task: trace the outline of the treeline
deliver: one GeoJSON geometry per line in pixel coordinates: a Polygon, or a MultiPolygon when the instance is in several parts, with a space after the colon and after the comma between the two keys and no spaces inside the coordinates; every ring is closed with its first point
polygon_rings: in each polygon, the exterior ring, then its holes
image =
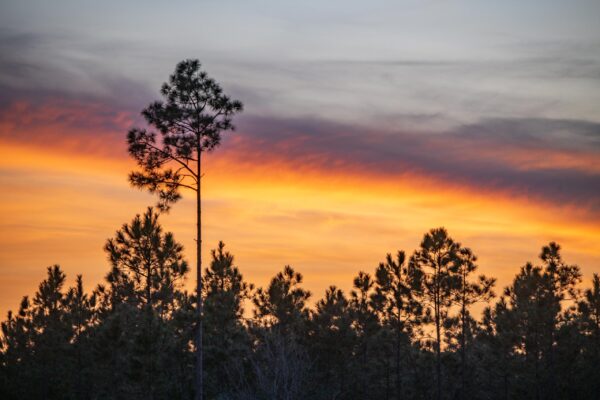
{"type": "MultiPolygon", "coordinates": [[[[426,233],[418,249],[408,257],[403,251],[390,255],[371,272],[359,272],[348,295],[332,285],[313,308],[308,305],[311,293],[302,288],[302,275],[287,265],[266,287],[256,289],[245,280],[222,243],[212,253],[212,260],[203,277],[205,369],[205,392],[209,399],[594,399],[600,392],[600,278],[594,274],[591,288],[580,291],[580,269],[563,261],[558,244],[543,246],[538,264],[527,263],[498,297],[494,293],[495,279],[477,275],[477,258],[471,250],[454,241],[442,227],[426,233]],[[484,313],[473,313],[476,303],[485,303],[484,313]],[[252,313],[243,311],[246,304],[252,304],[252,313]]],[[[66,287],[66,278],[59,266],[52,266],[33,297],[24,297],[17,313],[9,313],[3,324],[0,345],[0,399],[189,399],[193,396],[195,296],[181,287],[188,270],[181,245],[160,226],[157,213],[151,209],[120,229],[105,245],[111,266],[104,283],[87,293],[79,275],[73,287],[66,287]]]]}

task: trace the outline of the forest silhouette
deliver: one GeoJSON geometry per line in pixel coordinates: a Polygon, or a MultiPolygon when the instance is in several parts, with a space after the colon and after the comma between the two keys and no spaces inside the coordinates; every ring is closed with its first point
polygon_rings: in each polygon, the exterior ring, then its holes
{"type": "Polygon", "coordinates": [[[158,195],[158,204],[122,226],[103,246],[111,266],[102,283],[88,293],[79,274],[73,287],[66,287],[66,276],[58,265],[48,267],[46,277],[32,297],[24,296],[17,312],[9,312],[1,326],[0,349],[0,399],[9,399],[350,399],[594,399],[600,392],[600,276],[594,274],[590,288],[582,289],[580,268],[563,260],[560,246],[553,242],[542,247],[538,262],[522,265],[508,288],[496,288],[496,279],[479,274],[476,253],[451,237],[444,227],[426,232],[418,248],[411,253],[400,250],[387,256],[371,271],[359,271],[348,294],[331,285],[322,299],[312,301],[312,293],[302,288],[303,276],[291,266],[283,266],[266,287],[258,288],[246,281],[222,241],[211,253],[210,265],[202,267],[201,195],[202,153],[217,149],[223,132],[233,130],[233,116],[242,110],[242,103],[225,95],[217,82],[207,76],[196,59],[181,61],[161,90],[163,100],[151,103],[142,113],[149,128],[134,128],[127,134],[128,151],[140,167],[129,175],[131,185],[158,195]],[[189,293],[182,284],[191,271],[181,244],[160,225],[159,217],[181,198],[181,189],[194,192],[196,204],[196,289],[189,293]]]}

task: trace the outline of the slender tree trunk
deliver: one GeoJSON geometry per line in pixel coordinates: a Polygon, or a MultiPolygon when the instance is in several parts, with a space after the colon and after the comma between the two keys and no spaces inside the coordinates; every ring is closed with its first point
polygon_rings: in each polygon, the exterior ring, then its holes
{"type": "Polygon", "coordinates": [[[83,396],[82,371],[83,367],[82,362],[82,358],[81,349],[82,345],[81,340],[81,327],[83,324],[82,322],[83,318],[81,314],[81,309],[83,306],[79,304],[78,315],[76,342],[75,342],[77,353],[77,391],[76,398],[80,400],[83,396]]]}
{"type": "MultiPolygon", "coordinates": [[[[82,370],[83,366],[82,364],[81,347],[81,343],[79,342],[77,346],[77,399],[81,399],[83,397],[82,370]]],[[[79,336],[78,339],[79,341],[79,336]]]]}
{"type": "Polygon", "coordinates": [[[147,261],[146,270],[146,286],[145,290],[146,300],[145,310],[146,324],[146,334],[145,341],[146,339],[147,367],[147,388],[146,386],[147,393],[147,397],[149,400],[153,400],[154,382],[153,371],[154,357],[154,350],[152,345],[153,335],[152,328],[153,310],[151,298],[151,269],[150,261],[147,261]]]}
{"type": "Polygon", "coordinates": [[[388,400],[389,400],[390,396],[390,361],[386,354],[386,382],[385,399],[388,400]]]}
{"type": "Polygon", "coordinates": [[[466,386],[466,318],[466,295],[465,291],[466,285],[466,276],[463,275],[463,295],[461,308],[461,371],[461,375],[462,385],[460,393],[460,398],[463,399],[465,398],[466,386]]]}
{"type": "Polygon", "coordinates": [[[340,378],[340,387],[339,385],[340,391],[340,397],[343,397],[345,393],[346,369],[346,364],[342,362],[339,366],[339,371],[341,371],[340,378]]]}
{"type": "Polygon", "coordinates": [[[198,148],[197,175],[198,179],[196,197],[197,213],[197,241],[196,245],[197,255],[197,320],[196,345],[196,372],[195,387],[196,391],[195,400],[203,400],[203,317],[202,280],[201,241],[201,150],[200,143],[198,148]]]}
{"type": "Polygon", "coordinates": [[[400,320],[398,323],[396,334],[396,399],[399,400],[402,398],[402,393],[400,365],[401,364],[400,360],[401,356],[400,351],[401,339],[401,335],[400,320]]]}
{"type": "Polygon", "coordinates": [[[148,381],[147,392],[147,400],[153,400],[154,396],[154,370],[153,372],[154,364],[154,351],[152,343],[153,339],[152,328],[152,309],[147,305],[147,334],[146,338],[147,342],[148,365],[147,376],[148,381]]]}
{"type": "Polygon", "coordinates": [[[549,365],[550,363],[549,372],[550,378],[548,384],[548,398],[551,400],[555,398],[556,388],[556,382],[555,363],[554,356],[555,358],[554,349],[554,329],[552,326],[550,334],[549,353],[549,365]]]}
{"type": "MultiPolygon", "coordinates": [[[[541,342],[539,332],[539,313],[534,322],[534,339],[535,343],[534,360],[534,370],[535,392],[535,396],[536,400],[541,400],[540,388],[539,379],[539,366],[540,352],[541,342]]],[[[540,304],[539,296],[540,295],[536,294],[536,304],[540,304]]]]}
{"type": "Polygon", "coordinates": [[[436,399],[441,400],[442,396],[442,355],[441,330],[440,323],[441,325],[440,295],[440,276],[439,267],[441,263],[440,257],[438,255],[437,262],[437,268],[435,272],[436,275],[435,280],[434,306],[435,320],[435,332],[436,344],[435,348],[436,356],[436,373],[437,383],[436,381],[437,388],[436,399]]]}
{"type": "Polygon", "coordinates": [[[436,399],[441,400],[441,325],[441,284],[440,280],[441,270],[441,258],[439,253],[436,258],[437,264],[435,267],[434,304],[434,308],[436,331],[436,362],[437,388],[436,399]]]}
{"type": "Polygon", "coordinates": [[[366,334],[364,338],[365,342],[363,350],[363,363],[362,367],[363,367],[362,371],[363,371],[361,379],[362,383],[362,393],[363,399],[365,399],[367,395],[367,351],[366,334]]]}
{"type": "Polygon", "coordinates": [[[441,344],[440,339],[441,341],[440,323],[439,308],[437,307],[435,319],[436,319],[436,362],[437,388],[436,399],[439,400],[441,399],[441,344]]]}

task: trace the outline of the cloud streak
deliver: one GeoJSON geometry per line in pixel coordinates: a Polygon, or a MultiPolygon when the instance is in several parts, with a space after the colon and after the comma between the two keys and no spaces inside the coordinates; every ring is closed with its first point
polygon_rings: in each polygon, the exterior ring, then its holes
{"type": "Polygon", "coordinates": [[[250,163],[260,164],[275,159],[291,168],[308,169],[341,173],[366,173],[391,179],[408,174],[433,178],[447,185],[464,186],[475,191],[501,192],[526,197],[546,203],[573,205],[589,208],[596,216],[600,211],[600,124],[584,121],[528,119],[503,119],[485,120],[475,124],[462,126],[451,131],[435,133],[396,131],[381,131],[326,122],[321,120],[256,118],[249,117],[242,120],[239,133],[232,137],[229,151],[250,163]]]}
{"type": "MultiPolygon", "coordinates": [[[[284,118],[243,116],[238,119],[237,132],[225,134],[225,142],[217,157],[250,166],[284,168],[291,171],[311,171],[324,174],[349,175],[363,175],[390,182],[407,177],[433,180],[442,186],[457,187],[489,195],[502,194],[560,206],[577,207],[587,210],[597,219],[600,215],[600,124],[588,121],[531,118],[507,119],[487,119],[473,124],[461,125],[451,130],[422,132],[405,129],[400,125],[395,129],[374,126],[364,127],[333,122],[317,118],[284,118]]],[[[0,139],[64,151],[118,159],[127,159],[124,136],[129,127],[143,123],[137,112],[101,98],[44,92],[32,99],[29,92],[13,91],[12,99],[6,96],[0,100],[3,106],[0,115],[0,139]]]]}

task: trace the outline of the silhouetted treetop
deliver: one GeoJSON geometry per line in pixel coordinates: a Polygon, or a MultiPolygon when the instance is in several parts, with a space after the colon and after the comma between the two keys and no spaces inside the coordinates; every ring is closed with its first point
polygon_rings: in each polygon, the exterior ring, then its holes
{"type": "Polygon", "coordinates": [[[130,173],[129,179],[133,186],[146,189],[159,195],[159,206],[164,209],[180,198],[179,188],[197,189],[200,175],[199,168],[194,164],[198,161],[200,152],[212,150],[221,143],[221,132],[235,129],[231,118],[243,109],[242,103],[224,94],[219,84],[200,69],[201,65],[198,60],[186,60],[179,63],[167,82],[163,84],[161,91],[164,101],[155,101],[143,110],[142,114],[149,125],[157,129],[163,139],[159,141],[155,132],[140,128],[134,128],[129,131],[127,138],[129,152],[143,170],[130,173]]]}

